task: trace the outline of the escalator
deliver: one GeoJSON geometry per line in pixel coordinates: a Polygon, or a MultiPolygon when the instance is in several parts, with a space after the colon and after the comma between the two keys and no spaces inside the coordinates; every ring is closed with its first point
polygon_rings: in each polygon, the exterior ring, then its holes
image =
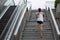
{"type": "MultiPolygon", "coordinates": [[[[19,22],[22,21],[23,18],[25,14],[25,10],[23,10],[27,8],[27,2],[25,4],[24,1],[22,2],[22,1],[19,1],[19,3],[16,5],[15,4],[14,1],[12,1],[12,0],[10,1],[10,0],[5,0],[5,2],[3,2],[4,5],[2,5],[2,6],[0,5],[1,6],[0,8],[2,8],[0,9],[0,13],[1,15],[0,15],[0,40],[13,40],[14,39],[14,37],[18,36],[18,35],[15,36],[14,33],[17,28],[19,22]],[[7,7],[5,8],[5,6],[7,7]],[[13,6],[14,5],[14,6],[13,6]],[[9,7],[10,6],[10,7],[9,7]],[[6,10],[5,9],[6,9],[6,10]],[[4,11],[4,12],[3,12],[4,11]],[[23,11],[24,11],[24,12],[23,11]]],[[[19,30],[21,30],[21,27],[19,27],[19,29],[18,29],[17,33],[19,34],[20,32],[18,32],[19,30]]],[[[24,23],[25,23],[25,20],[24,20],[24,23]]],[[[25,17],[24,19],[26,19],[25,17]]],[[[20,24],[19,25],[20,25],[20,24]]]]}
{"type": "Polygon", "coordinates": [[[1,19],[0,19],[0,39],[1,39],[1,37],[3,38],[9,28],[9,27],[6,27],[7,24],[7,25],[11,16],[13,14],[13,12],[16,7],[16,6],[10,6],[1,19]],[[2,36],[3,36],[3,37],[2,36]]]}
{"type": "Polygon", "coordinates": [[[20,39],[23,40],[55,40],[52,29],[52,27],[49,20],[48,21],[48,17],[45,15],[47,14],[45,14],[43,26],[43,38],[40,37],[40,33],[39,35],[37,24],[38,25],[36,22],[36,18],[34,13],[36,13],[36,11],[32,11],[30,18],[29,22],[28,20],[24,28],[22,36],[20,39]]]}

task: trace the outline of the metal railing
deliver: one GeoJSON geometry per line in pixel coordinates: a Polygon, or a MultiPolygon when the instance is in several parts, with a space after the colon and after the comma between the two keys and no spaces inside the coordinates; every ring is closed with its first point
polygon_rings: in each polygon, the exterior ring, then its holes
{"type": "Polygon", "coordinates": [[[23,18],[26,11],[26,7],[21,17],[20,16],[20,20],[16,29],[14,33],[15,36],[18,32],[19,28],[19,27],[21,23],[23,18]]]}
{"type": "MultiPolygon", "coordinates": [[[[13,36],[14,34],[14,40],[18,40],[16,39],[20,40],[21,40],[21,39],[23,32],[22,32],[24,29],[26,22],[29,18],[28,18],[30,14],[31,13],[27,13],[29,12],[30,12],[30,10],[27,12],[27,7],[29,6],[24,6],[26,7],[22,10],[22,14],[20,18],[19,17],[19,21],[15,30],[13,36]]],[[[30,8],[31,10],[31,5],[30,8]]]]}
{"type": "Polygon", "coordinates": [[[57,34],[60,35],[60,31],[59,30],[58,25],[54,16],[53,13],[52,9],[49,7],[48,8],[49,10],[53,21],[57,34]]]}

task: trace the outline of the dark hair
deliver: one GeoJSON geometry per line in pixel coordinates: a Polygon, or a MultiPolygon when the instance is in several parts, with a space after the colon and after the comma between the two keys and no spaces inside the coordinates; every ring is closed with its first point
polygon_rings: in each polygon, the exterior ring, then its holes
{"type": "Polygon", "coordinates": [[[38,12],[41,12],[41,8],[38,8],[38,12]]]}

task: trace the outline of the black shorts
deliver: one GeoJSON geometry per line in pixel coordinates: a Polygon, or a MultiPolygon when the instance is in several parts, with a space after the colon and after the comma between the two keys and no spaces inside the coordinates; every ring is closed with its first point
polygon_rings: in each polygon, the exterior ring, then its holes
{"type": "Polygon", "coordinates": [[[43,22],[41,21],[37,21],[38,24],[43,24],[43,22]]]}

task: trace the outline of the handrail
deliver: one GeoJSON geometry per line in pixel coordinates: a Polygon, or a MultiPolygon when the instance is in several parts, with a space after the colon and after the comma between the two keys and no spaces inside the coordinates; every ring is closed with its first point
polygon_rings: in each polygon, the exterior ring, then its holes
{"type": "Polygon", "coordinates": [[[27,6],[26,6],[24,11],[20,18],[20,20],[14,33],[14,36],[16,36],[18,32],[20,26],[23,18],[26,11],[27,6]]]}
{"type": "Polygon", "coordinates": [[[20,18],[20,20],[14,33],[14,36],[16,36],[18,32],[20,26],[23,19],[24,15],[26,11],[27,6],[29,9],[31,5],[32,4],[28,5],[28,3],[24,10],[20,18]]]}
{"type": "Polygon", "coordinates": [[[60,33],[56,20],[53,14],[52,9],[48,7],[50,11],[50,13],[52,17],[52,19],[56,29],[58,35],[60,35],[60,33]]]}
{"type": "MultiPolygon", "coordinates": [[[[12,34],[15,27],[15,25],[20,14],[18,14],[18,11],[17,11],[15,16],[14,17],[14,18],[10,27],[6,37],[5,40],[10,40],[12,34]]],[[[20,12],[23,7],[21,9],[21,5],[19,6],[17,6],[14,12],[12,13],[15,13],[16,9],[18,10],[19,10],[20,12]],[[17,9],[18,7],[20,8],[18,9],[17,9]]]]}
{"type": "MultiPolygon", "coordinates": [[[[12,26],[8,26],[10,27],[4,39],[5,40],[7,40],[9,36],[9,34],[11,30],[12,26]]],[[[9,22],[10,22],[12,18],[15,13],[15,12],[18,7],[17,6],[12,14],[11,19],[10,17],[9,21],[6,26],[10,25],[9,22]]],[[[12,24],[11,23],[11,25],[12,25],[12,24]]]]}

